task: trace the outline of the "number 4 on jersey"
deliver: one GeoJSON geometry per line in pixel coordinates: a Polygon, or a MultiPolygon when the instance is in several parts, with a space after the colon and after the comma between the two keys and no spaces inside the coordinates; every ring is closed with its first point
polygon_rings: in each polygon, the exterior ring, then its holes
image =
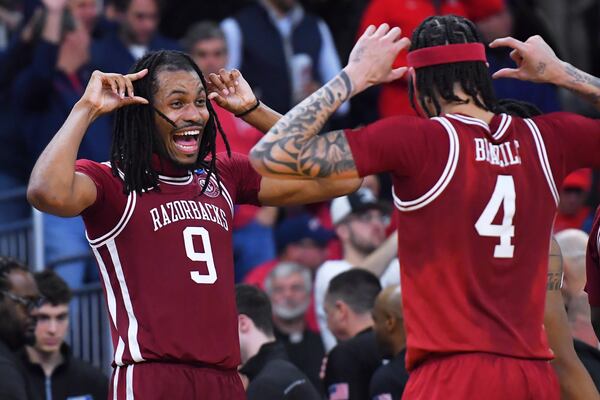
{"type": "Polygon", "coordinates": [[[515,203],[516,197],[514,181],[512,176],[507,176],[502,175],[498,176],[495,188],[490,200],[475,225],[475,227],[479,235],[489,237],[500,237],[500,244],[495,246],[494,253],[494,258],[512,258],[514,253],[514,245],[511,244],[511,238],[514,237],[515,231],[513,223],[513,219],[515,212],[515,203]],[[501,206],[503,206],[503,219],[501,225],[496,225],[492,223],[498,213],[501,206]]]}

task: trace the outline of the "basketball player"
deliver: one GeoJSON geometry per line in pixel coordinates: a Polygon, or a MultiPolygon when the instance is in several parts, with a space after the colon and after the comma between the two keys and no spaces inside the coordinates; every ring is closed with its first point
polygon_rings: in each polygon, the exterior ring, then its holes
{"type": "Polygon", "coordinates": [[[407,338],[407,368],[411,375],[404,394],[406,399],[559,399],[560,391],[549,361],[552,357],[543,327],[549,237],[558,200],[557,187],[568,173],[579,168],[600,166],[600,122],[565,113],[526,119],[509,116],[498,109],[479,34],[471,22],[455,15],[427,18],[414,32],[409,57],[412,102],[420,114],[430,118],[401,117],[381,120],[360,129],[316,134],[340,103],[370,86],[402,77],[408,68],[390,69],[395,56],[411,43],[395,28],[370,26],[353,49],[348,65],[331,81],[285,115],[254,148],[250,157],[255,168],[265,176],[342,179],[387,171],[392,173],[399,231],[399,256],[403,264],[401,279],[407,338]]]}
{"type": "Polygon", "coordinates": [[[29,201],[39,210],[63,216],[83,215],[90,244],[99,266],[110,316],[115,368],[110,389],[111,399],[244,399],[245,395],[236,369],[240,362],[234,290],[232,243],[232,223],[235,204],[279,205],[317,201],[356,190],[361,180],[353,179],[339,184],[262,179],[251,167],[246,157],[238,154],[215,154],[216,134],[225,136],[207,98],[214,98],[217,103],[263,131],[271,127],[280,116],[258,102],[238,72],[209,76],[217,91],[209,94],[202,73],[186,54],[170,51],[148,53],[137,62],[128,76],[94,72],[84,94],[35,165],[28,190],[29,201]],[[116,114],[110,163],[76,160],[79,145],[89,126],[97,117],[115,110],[116,114]]]}

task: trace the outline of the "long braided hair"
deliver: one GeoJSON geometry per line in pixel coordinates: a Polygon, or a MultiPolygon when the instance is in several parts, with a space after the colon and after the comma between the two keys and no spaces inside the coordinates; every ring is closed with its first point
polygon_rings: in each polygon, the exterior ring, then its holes
{"type": "MultiPolygon", "coordinates": [[[[415,71],[416,83],[419,95],[416,100],[413,85],[409,84],[409,94],[412,107],[416,110],[416,101],[417,99],[422,109],[431,114],[426,104],[429,100],[435,108],[435,115],[441,115],[441,107],[438,96],[449,102],[467,103],[470,99],[462,99],[454,93],[454,83],[459,83],[466,94],[471,97],[476,105],[486,110],[496,112],[497,103],[488,69],[485,63],[480,61],[470,61],[437,65],[420,68],[415,71]]],[[[413,33],[410,51],[428,47],[452,44],[482,42],[481,37],[474,24],[466,18],[453,15],[429,17],[420,24],[413,33]]]]}
{"type": "MultiPolygon", "coordinates": [[[[126,195],[133,191],[138,194],[151,189],[158,189],[158,174],[152,167],[152,154],[161,150],[162,140],[158,134],[155,121],[155,113],[159,113],[152,104],[154,96],[158,90],[158,73],[164,71],[195,71],[201,80],[203,86],[207,91],[207,84],[201,71],[190,57],[183,52],[167,50],[162,50],[148,53],[133,65],[129,73],[134,73],[148,68],[148,74],[143,78],[132,83],[136,95],[146,98],[151,103],[147,105],[133,105],[119,108],[116,112],[111,151],[111,163],[113,175],[118,176],[122,171],[124,183],[123,190],[126,195]]],[[[207,175],[203,189],[203,192],[207,187],[213,173],[220,184],[216,163],[216,151],[217,129],[224,141],[229,157],[231,153],[228,141],[210,101],[207,100],[206,104],[209,114],[209,118],[205,125],[200,143],[198,157],[195,164],[189,167],[194,170],[200,168],[206,169],[207,175]]]]}

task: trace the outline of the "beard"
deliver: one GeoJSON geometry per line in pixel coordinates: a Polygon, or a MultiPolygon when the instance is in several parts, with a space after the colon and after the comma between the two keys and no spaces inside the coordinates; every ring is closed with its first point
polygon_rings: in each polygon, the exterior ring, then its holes
{"type": "Polygon", "coordinates": [[[12,349],[17,349],[23,346],[31,343],[35,343],[35,320],[24,323],[20,318],[16,310],[5,302],[0,307],[0,329],[0,340],[7,344],[12,349]]]}
{"type": "Polygon", "coordinates": [[[380,246],[375,245],[371,242],[364,241],[357,237],[357,236],[351,229],[350,231],[349,240],[351,245],[359,252],[364,255],[369,255],[380,246]]]}
{"type": "Polygon", "coordinates": [[[279,318],[283,320],[293,320],[302,317],[308,308],[310,301],[309,300],[297,305],[293,305],[286,303],[282,305],[273,305],[273,314],[279,318]]]}

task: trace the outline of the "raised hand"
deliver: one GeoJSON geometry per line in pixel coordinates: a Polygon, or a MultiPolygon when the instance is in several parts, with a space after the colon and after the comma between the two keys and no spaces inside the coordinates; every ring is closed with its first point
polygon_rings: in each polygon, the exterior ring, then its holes
{"type": "Polygon", "coordinates": [[[563,62],[558,58],[550,46],[538,35],[529,38],[524,42],[518,40],[511,37],[507,37],[494,40],[489,46],[493,48],[502,47],[508,47],[513,49],[509,56],[516,62],[517,68],[505,68],[498,71],[493,75],[493,78],[511,78],[542,83],[556,83],[559,78],[564,71],[565,67],[563,62]]]}
{"type": "Polygon", "coordinates": [[[390,29],[389,24],[382,24],[377,28],[371,24],[358,40],[350,54],[348,65],[344,69],[348,75],[352,83],[353,89],[353,95],[371,86],[381,83],[388,82],[401,78],[407,71],[407,67],[401,67],[396,69],[392,69],[392,65],[399,52],[410,47],[410,39],[401,36],[402,32],[400,28],[396,27],[390,29]]]}
{"type": "Polygon", "coordinates": [[[98,71],[94,71],[82,97],[81,102],[89,107],[96,117],[105,114],[109,113],[121,107],[136,104],[149,104],[147,99],[134,95],[133,82],[142,78],[147,75],[149,70],[145,69],[133,74],[124,75],[112,73],[105,73],[98,71]]]}
{"type": "Polygon", "coordinates": [[[255,105],[257,100],[250,86],[237,69],[229,70],[221,69],[218,74],[212,73],[207,77],[208,93],[208,98],[215,101],[221,107],[234,114],[240,114],[251,108],[255,105]]]}

